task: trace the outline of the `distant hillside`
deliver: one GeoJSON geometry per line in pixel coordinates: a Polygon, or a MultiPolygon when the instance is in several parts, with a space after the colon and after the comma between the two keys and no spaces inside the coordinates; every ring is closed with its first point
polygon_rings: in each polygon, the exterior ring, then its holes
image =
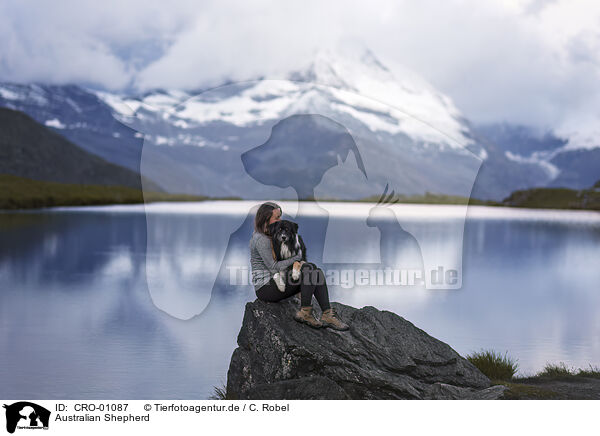
{"type": "MultiPolygon", "coordinates": [[[[115,185],[141,189],[141,180],[140,175],[133,171],[108,162],[101,158],[84,150],[53,131],[38,123],[24,113],[8,109],[0,108],[0,174],[8,174],[36,180],[76,184],[115,185]]],[[[149,181],[146,186],[159,192],[161,187],[149,181]]]]}
{"type": "Polygon", "coordinates": [[[162,192],[143,192],[139,189],[128,187],[118,186],[71,184],[38,181],[10,175],[0,175],[0,209],[24,209],[63,206],[77,206],[144,203],[160,201],[202,201],[208,198],[195,196],[169,194],[162,192]]]}
{"type": "Polygon", "coordinates": [[[564,209],[600,210],[600,181],[595,184],[593,188],[581,190],[576,190],[565,188],[537,188],[515,191],[510,196],[503,200],[502,205],[513,207],[535,208],[564,209]]]}
{"type": "MultiPolygon", "coordinates": [[[[208,197],[145,191],[128,187],[55,183],[38,181],[9,175],[0,175],[0,210],[24,209],[48,207],[146,203],[162,201],[242,200],[238,197],[212,198],[208,197]]],[[[562,209],[600,210],[600,180],[592,189],[578,191],[565,188],[538,188],[514,192],[502,202],[486,201],[456,196],[438,195],[429,193],[419,196],[397,196],[400,203],[471,205],[480,205],[531,208],[562,209]]],[[[372,203],[376,203],[380,197],[366,197],[358,201],[372,203]]],[[[321,201],[348,201],[333,198],[319,200],[321,201]]]]}

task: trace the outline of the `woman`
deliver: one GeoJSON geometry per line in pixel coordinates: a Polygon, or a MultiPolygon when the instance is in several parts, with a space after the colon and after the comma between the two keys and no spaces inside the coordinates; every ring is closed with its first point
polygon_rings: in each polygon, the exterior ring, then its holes
{"type": "Polygon", "coordinates": [[[339,330],[348,330],[348,325],[341,321],[330,305],[327,287],[323,271],[310,263],[303,263],[301,270],[301,281],[297,284],[286,283],[284,292],[280,291],[273,279],[274,274],[286,269],[296,262],[301,261],[302,253],[288,259],[280,261],[275,260],[270,236],[268,232],[268,225],[280,220],[282,212],[280,207],[276,203],[266,202],[259,207],[255,217],[255,228],[250,242],[252,277],[257,297],[261,300],[271,302],[276,302],[301,292],[301,309],[295,314],[294,319],[315,328],[330,327],[339,330]],[[313,294],[322,309],[322,315],[320,320],[316,319],[313,313],[312,302],[313,294]]]}

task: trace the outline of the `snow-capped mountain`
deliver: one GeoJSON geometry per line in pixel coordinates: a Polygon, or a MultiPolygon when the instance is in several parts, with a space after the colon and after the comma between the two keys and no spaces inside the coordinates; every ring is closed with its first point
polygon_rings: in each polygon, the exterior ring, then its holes
{"type": "MultiPolygon", "coordinates": [[[[397,80],[392,72],[379,63],[369,51],[356,58],[341,57],[321,52],[304,69],[292,72],[283,80],[259,80],[227,85],[193,95],[177,91],[157,91],[135,98],[124,98],[117,95],[101,92],[96,95],[110,106],[119,120],[144,134],[145,146],[168,154],[177,169],[156,171],[150,155],[142,163],[142,167],[153,174],[144,174],[171,190],[223,191],[223,175],[234,175],[233,179],[226,178],[228,195],[268,193],[257,185],[256,191],[248,192],[252,185],[239,158],[242,153],[265,142],[269,137],[271,129],[277,122],[297,114],[319,114],[339,123],[353,135],[370,178],[359,183],[353,181],[357,174],[351,171],[338,171],[326,178],[320,195],[330,197],[356,198],[377,194],[389,181],[397,191],[409,194],[440,191],[460,195],[469,195],[485,150],[471,140],[468,127],[451,101],[424,82],[416,79],[397,80]],[[185,184],[172,177],[183,172],[187,175],[185,184]],[[187,151],[185,159],[180,161],[175,150],[187,151]],[[191,163],[191,154],[197,153],[200,148],[203,154],[191,163]]],[[[311,168],[308,152],[310,144],[299,142],[294,164],[301,167],[311,168]]],[[[305,132],[297,131],[296,135],[309,137],[305,132]]]]}
{"type": "Polygon", "coordinates": [[[86,150],[102,157],[110,162],[121,165],[139,172],[140,156],[143,140],[135,137],[136,132],[116,120],[114,116],[114,111],[94,94],[75,85],[55,86],[32,84],[27,85],[13,84],[0,84],[0,106],[24,112],[41,124],[53,129],[74,143],[86,150]]]}
{"type": "MultiPolygon", "coordinates": [[[[266,119],[281,119],[293,113],[324,111],[348,114],[371,131],[392,134],[406,134],[414,140],[453,147],[463,147],[473,143],[463,117],[448,97],[442,94],[418,77],[406,71],[400,80],[376,59],[372,53],[367,51],[352,59],[341,57],[330,51],[319,51],[309,65],[303,70],[291,72],[280,83],[258,81],[246,87],[243,83],[239,87],[223,86],[221,91],[213,90],[195,95],[175,90],[151,92],[140,97],[126,98],[103,92],[97,93],[122,119],[133,115],[143,120],[148,118],[150,113],[160,112],[162,117],[175,127],[189,130],[213,121],[223,121],[239,127],[247,127],[261,123],[266,119]]],[[[176,138],[171,138],[170,144],[177,143],[176,138]]]]}
{"type": "Polygon", "coordinates": [[[526,164],[545,172],[536,185],[558,187],[564,186],[579,189],[590,188],[600,177],[600,134],[595,142],[592,136],[586,136],[585,140],[579,135],[567,135],[561,136],[557,133],[536,129],[527,126],[499,123],[477,126],[476,131],[497,149],[509,160],[517,164],[526,164]]]}
{"type": "MultiPolygon", "coordinates": [[[[516,189],[566,182],[575,185],[595,176],[581,175],[574,177],[582,163],[576,159],[563,160],[565,142],[552,136],[542,140],[539,147],[530,150],[492,126],[473,127],[449,99],[415,74],[396,66],[392,69],[385,66],[369,51],[340,54],[321,50],[302,69],[283,73],[278,80],[257,80],[231,84],[199,92],[175,90],[157,90],[134,96],[88,90],[73,86],[52,86],[0,84],[0,105],[24,111],[40,122],[64,135],[72,141],[110,161],[138,170],[170,191],[221,196],[293,196],[293,190],[282,194],[281,189],[259,185],[247,175],[239,156],[269,140],[273,127],[280,121],[297,114],[319,114],[342,126],[352,135],[367,170],[368,180],[358,177],[355,155],[349,162],[343,155],[338,167],[327,173],[317,191],[322,197],[357,198],[377,194],[388,183],[398,192],[408,194],[431,192],[469,196],[481,165],[473,193],[475,197],[500,199],[516,189]]],[[[280,164],[310,167],[308,135],[302,128],[292,132],[296,151],[292,161],[280,164]]],[[[587,171],[597,176],[595,167],[587,171]]]]}

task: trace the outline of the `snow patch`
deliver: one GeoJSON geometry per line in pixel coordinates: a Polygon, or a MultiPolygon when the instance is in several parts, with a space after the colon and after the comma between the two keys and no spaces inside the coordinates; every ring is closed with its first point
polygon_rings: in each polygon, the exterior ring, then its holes
{"type": "Polygon", "coordinates": [[[119,115],[129,117],[134,115],[141,105],[140,101],[132,99],[127,99],[114,94],[98,91],[92,91],[96,96],[110,107],[119,115]]]}
{"type": "Polygon", "coordinates": [[[51,127],[57,129],[63,129],[67,127],[56,118],[54,119],[48,120],[44,123],[47,127],[51,127]]]}
{"type": "Polygon", "coordinates": [[[190,124],[183,120],[179,119],[172,124],[175,126],[184,129],[186,129],[190,128],[190,124]]]}
{"type": "Polygon", "coordinates": [[[548,156],[543,155],[539,152],[535,152],[530,157],[526,157],[512,153],[506,150],[505,155],[509,160],[519,163],[524,164],[531,164],[540,166],[546,173],[550,179],[550,180],[554,180],[560,173],[560,169],[553,164],[548,160],[548,156]]]}
{"type": "Polygon", "coordinates": [[[154,139],[155,144],[158,145],[173,145],[173,140],[174,139],[163,136],[157,135],[154,139]]]}
{"type": "Polygon", "coordinates": [[[7,100],[17,100],[21,97],[17,93],[8,89],[4,88],[0,88],[0,97],[7,100]]]}

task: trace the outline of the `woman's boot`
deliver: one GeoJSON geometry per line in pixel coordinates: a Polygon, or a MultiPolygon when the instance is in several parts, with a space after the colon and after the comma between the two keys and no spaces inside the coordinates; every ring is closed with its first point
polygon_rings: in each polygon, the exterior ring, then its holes
{"type": "Polygon", "coordinates": [[[340,320],[334,309],[331,308],[324,311],[323,312],[320,320],[323,325],[327,327],[327,326],[340,331],[348,330],[349,326],[347,324],[340,320]]]}
{"type": "Polygon", "coordinates": [[[313,310],[312,306],[305,307],[301,307],[299,311],[293,316],[296,321],[304,323],[314,328],[320,328],[324,325],[314,317],[313,310]]]}

